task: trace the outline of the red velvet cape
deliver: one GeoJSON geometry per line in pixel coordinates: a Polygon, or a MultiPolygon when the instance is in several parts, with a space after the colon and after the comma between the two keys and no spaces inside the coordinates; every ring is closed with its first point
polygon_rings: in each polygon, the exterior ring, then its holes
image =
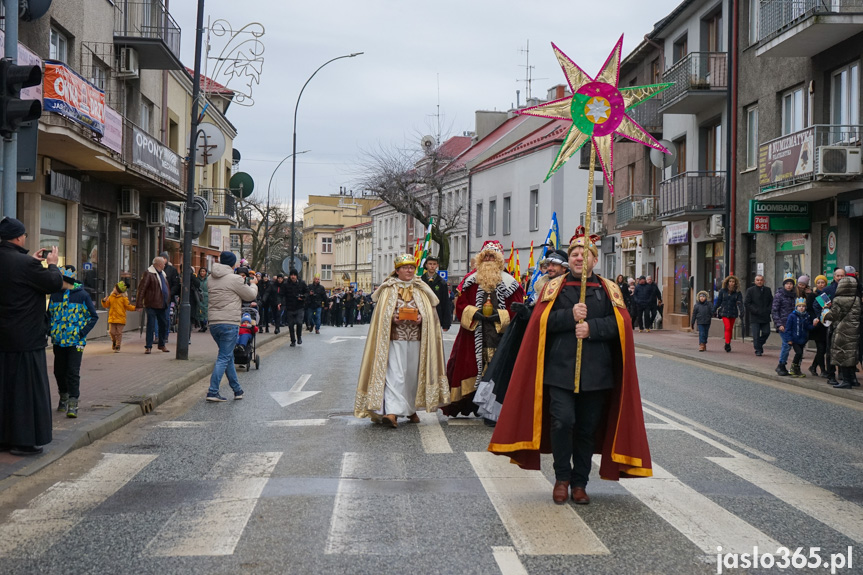
{"type": "MultiPolygon", "coordinates": [[[[509,456],[513,462],[525,469],[540,470],[540,453],[551,453],[549,430],[548,400],[544,395],[543,383],[547,319],[555,300],[564,285],[561,277],[546,285],[532,314],[512,374],[500,417],[492,435],[488,450],[496,454],[509,456]]],[[[652,477],[652,466],[644,423],[635,359],[631,321],[619,292],[608,280],[602,279],[603,287],[612,300],[620,334],[619,345],[612,346],[615,383],[607,409],[597,431],[596,452],[601,454],[600,475],[603,479],[617,480],[621,477],[652,477]]],[[[590,361],[589,357],[583,355],[583,361],[590,361]]]]}

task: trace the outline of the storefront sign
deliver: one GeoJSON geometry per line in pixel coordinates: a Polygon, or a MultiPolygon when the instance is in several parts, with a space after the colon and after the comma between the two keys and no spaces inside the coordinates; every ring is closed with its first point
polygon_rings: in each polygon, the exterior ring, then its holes
{"type": "Polygon", "coordinates": [[[104,133],[101,139],[101,143],[112,150],[120,154],[123,152],[123,119],[121,115],[110,107],[106,106],[105,111],[105,128],[104,133]]]}
{"type": "Polygon", "coordinates": [[[823,265],[828,281],[832,281],[833,271],[838,265],[837,251],[838,237],[838,231],[837,227],[828,227],[827,230],[825,245],[825,256],[823,265]]]}
{"type": "Polygon", "coordinates": [[[776,252],[794,252],[804,250],[806,243],[806,237],[802,234],[783,234],[777,237],[776,252]]]}
{"type": "Polygon", "coordinates": [[[79,203],[81,199],[81,181],[77,179],[67,175],[52,171],[50,174],[50,180],[49,195],[79,203]]]}
{"type": "Polygon", "coordinates": [[[689,243],[689,225],[686,221],[682,223],[677,223],[666,226],[667,240],[668,245],[689,243]]]}
{"type": "Polygon", "coordinates": [[[814,170],[814,127],[776,139],[760,146],[759,151],[759,183],[761,187],[769,186],[770,184],[805,175],[812,174],[814,170]]]}
{"type": "Polygon", "coordinates": [[[809,232],[811,228],[810,202],[782,202],[750,200],[749,233],[764,233],[809,232]]]}
{"type": "Polygon", "coordinates": [[[42,201],[40,210],[41,218],[40,227],[46,230],[50,230],[54,232],[65,233],[66,229],[66,204],[49,201],[42,201]]]}
{"type": "Polygon", "coordinates": [[[60,62],[52,61],[45,61],[43,88],[43,110],[59,114],[89,128],[94,132],[100,135],[104,135],[105,113],[105,97],[104,92],[86,80],[81,76],[60,62]]]}
{"type": "Polygon", "coordinates": [[[156,176],[169,182],[179,187],[180,183],[180,160],[178,155],[145,132],[137,127],[133,127],[132,157],[133,163],[156,176]]]}
{"type": "Polygon", "coordinates": [[[165,238],[179,241],[181,238],[181,212],[180,207],[169,203],[165,205],[165,238]]]}

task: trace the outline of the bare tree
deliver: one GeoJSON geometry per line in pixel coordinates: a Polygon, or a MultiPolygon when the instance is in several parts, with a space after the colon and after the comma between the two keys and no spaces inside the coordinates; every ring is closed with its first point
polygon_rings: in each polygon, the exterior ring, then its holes
{"type": "MultiPolygon", "coordinates": [[[[290,222],[290,208],[271,203],[269,207],[269,228],[267,234],[267,205],[265,200],[253,196],[237,201],[237,219],[239,228],[250,230],[250,233],[240,235],[240,247],[241,253],[248,253],[250,265],[254,270],[266,269],[270,271],[281,270],[281,262],[287,257],[290,250],[291,229],[290,222]],[[266,261],[267,257],[267,235],[269,235],[269,262],[266,261]],[[245,244],[247,238],[251,239],[251,247],[245,244]]],[[[302,225],[294,225],[298,236],[295,245],[301,245],[301,236],[302,225]]]]}
{"type": "Polygon", "coordinates": [[[414,151],[380,146],[374,150],[364,152],[361,164],[363,172],[360,179],[361,186],[376,195],[383,201],[392,206],[396,211],[417,219],[427,228],[433,217],[432,238],[441,247],[438,256],[441,269],[448,270],[450,257],[450,235],[464,224],[467,216],[467,206],[454,202],[450,205],[444,202],[444,193],[448,183],[459,176],[452,171],[454,158],[447,153],[443,146],[431,142],[425,152],[421,150],[414,151]]]}

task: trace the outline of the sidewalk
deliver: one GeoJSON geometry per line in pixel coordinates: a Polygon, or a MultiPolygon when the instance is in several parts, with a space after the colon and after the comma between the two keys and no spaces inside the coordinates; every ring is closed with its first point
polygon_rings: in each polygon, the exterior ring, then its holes
{"type": "MultiPolygon", "coordinates": [[[[87,342],[81,370],[81,393],[78,418],[68,418],[62,413],[53,412],[53,442],[44,447],[44,453],[37,457],[17,457],[8,452],[0,452],[0,491],[8,486],[9,478],[15,476],[29,476],[75,449],[88,445],[154,409],[201,379],[210,375],[217,355],[217,347],[209,332],[200,333],[193,329],[188,361],[175,360],[176,333],[170,334],[167,347],[171,353],[162,353],[154,346],[152,355],[144,355],[144,336],[137,331],[124,333],[121,353],[112,352],[110,338],[102,337],[87,342]]],[[[257,347],[259,352],[283,342],[289,331],[285,328],[281,334],[263,333],[257,335],[257,347]]],[[[50,346],[47,351],[47,359],[52,408],[56,408],[59,398],[53,372],[53,356],[50,346]]],[[[202,401],[206,392],[202,386],[201,395],[202,401]]]]}
{"type": "Polygon", "coordinates": [[[742,373],[820,392],[855,401],[863,402],[863,387],[856,387],[849,390],[843,389],[835,389],[827,383],[826,378],[814,377],[807,371],[814,355],[814,350],[806,349],[801,368],[806,377],[780,377],[774,371],[778,364],[779,347],[768,342],[764,347],[764,356],[756,357],[751,339],[742,340],[738,339],[732,340],[732,352],[725,352],[723,336],[709,338],[707,352],[698,352],[698,333],[673,330],[656,330],[640,333],[635,329],[634,338],[636,348],[641,351],[651,351],[704,364],[733,370],[742,373]]]}

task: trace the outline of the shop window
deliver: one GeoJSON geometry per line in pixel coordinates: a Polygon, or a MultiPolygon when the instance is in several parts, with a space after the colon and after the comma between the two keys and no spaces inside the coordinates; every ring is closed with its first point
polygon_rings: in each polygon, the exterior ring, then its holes
{"type": "Polygon", "coordinates": [[[803,88],[799,87],[783,94],[781,101],[782,123],[782,136],[798,132],[804,128],[804,107],[803,88]]]}
{"type": "Polygon", "coordinates": [[[91,210],[81,209],[81,215],[79,247],[79,256],[78,260],[81,267],[78,271],[78,281],[83,284],[84,288],[90,295],[94,302],[104,297],[106,284],[104,258],[105,252],[104,240],[106,236],[107,228],[105,215],[91,210]]]}
{"type": "Polygon", "coordinates": [[[59,258],[59,267],[65,265],[67,260],[66,245],[66,206],[65,204],[43,200],[41,203],[41,226],[39,241],[39,249],[50,249],[54,246],[58,246],[59,258]]]}
{"type": "Polygon", "coordinates": [[[138,224],[126,221],[120,224],[121,259],[119,272],[120,278],[130,285],[128,292],[130,298],[134,297],[137,287],[139,260],[138,254],[139,238],[138,224]]]}

